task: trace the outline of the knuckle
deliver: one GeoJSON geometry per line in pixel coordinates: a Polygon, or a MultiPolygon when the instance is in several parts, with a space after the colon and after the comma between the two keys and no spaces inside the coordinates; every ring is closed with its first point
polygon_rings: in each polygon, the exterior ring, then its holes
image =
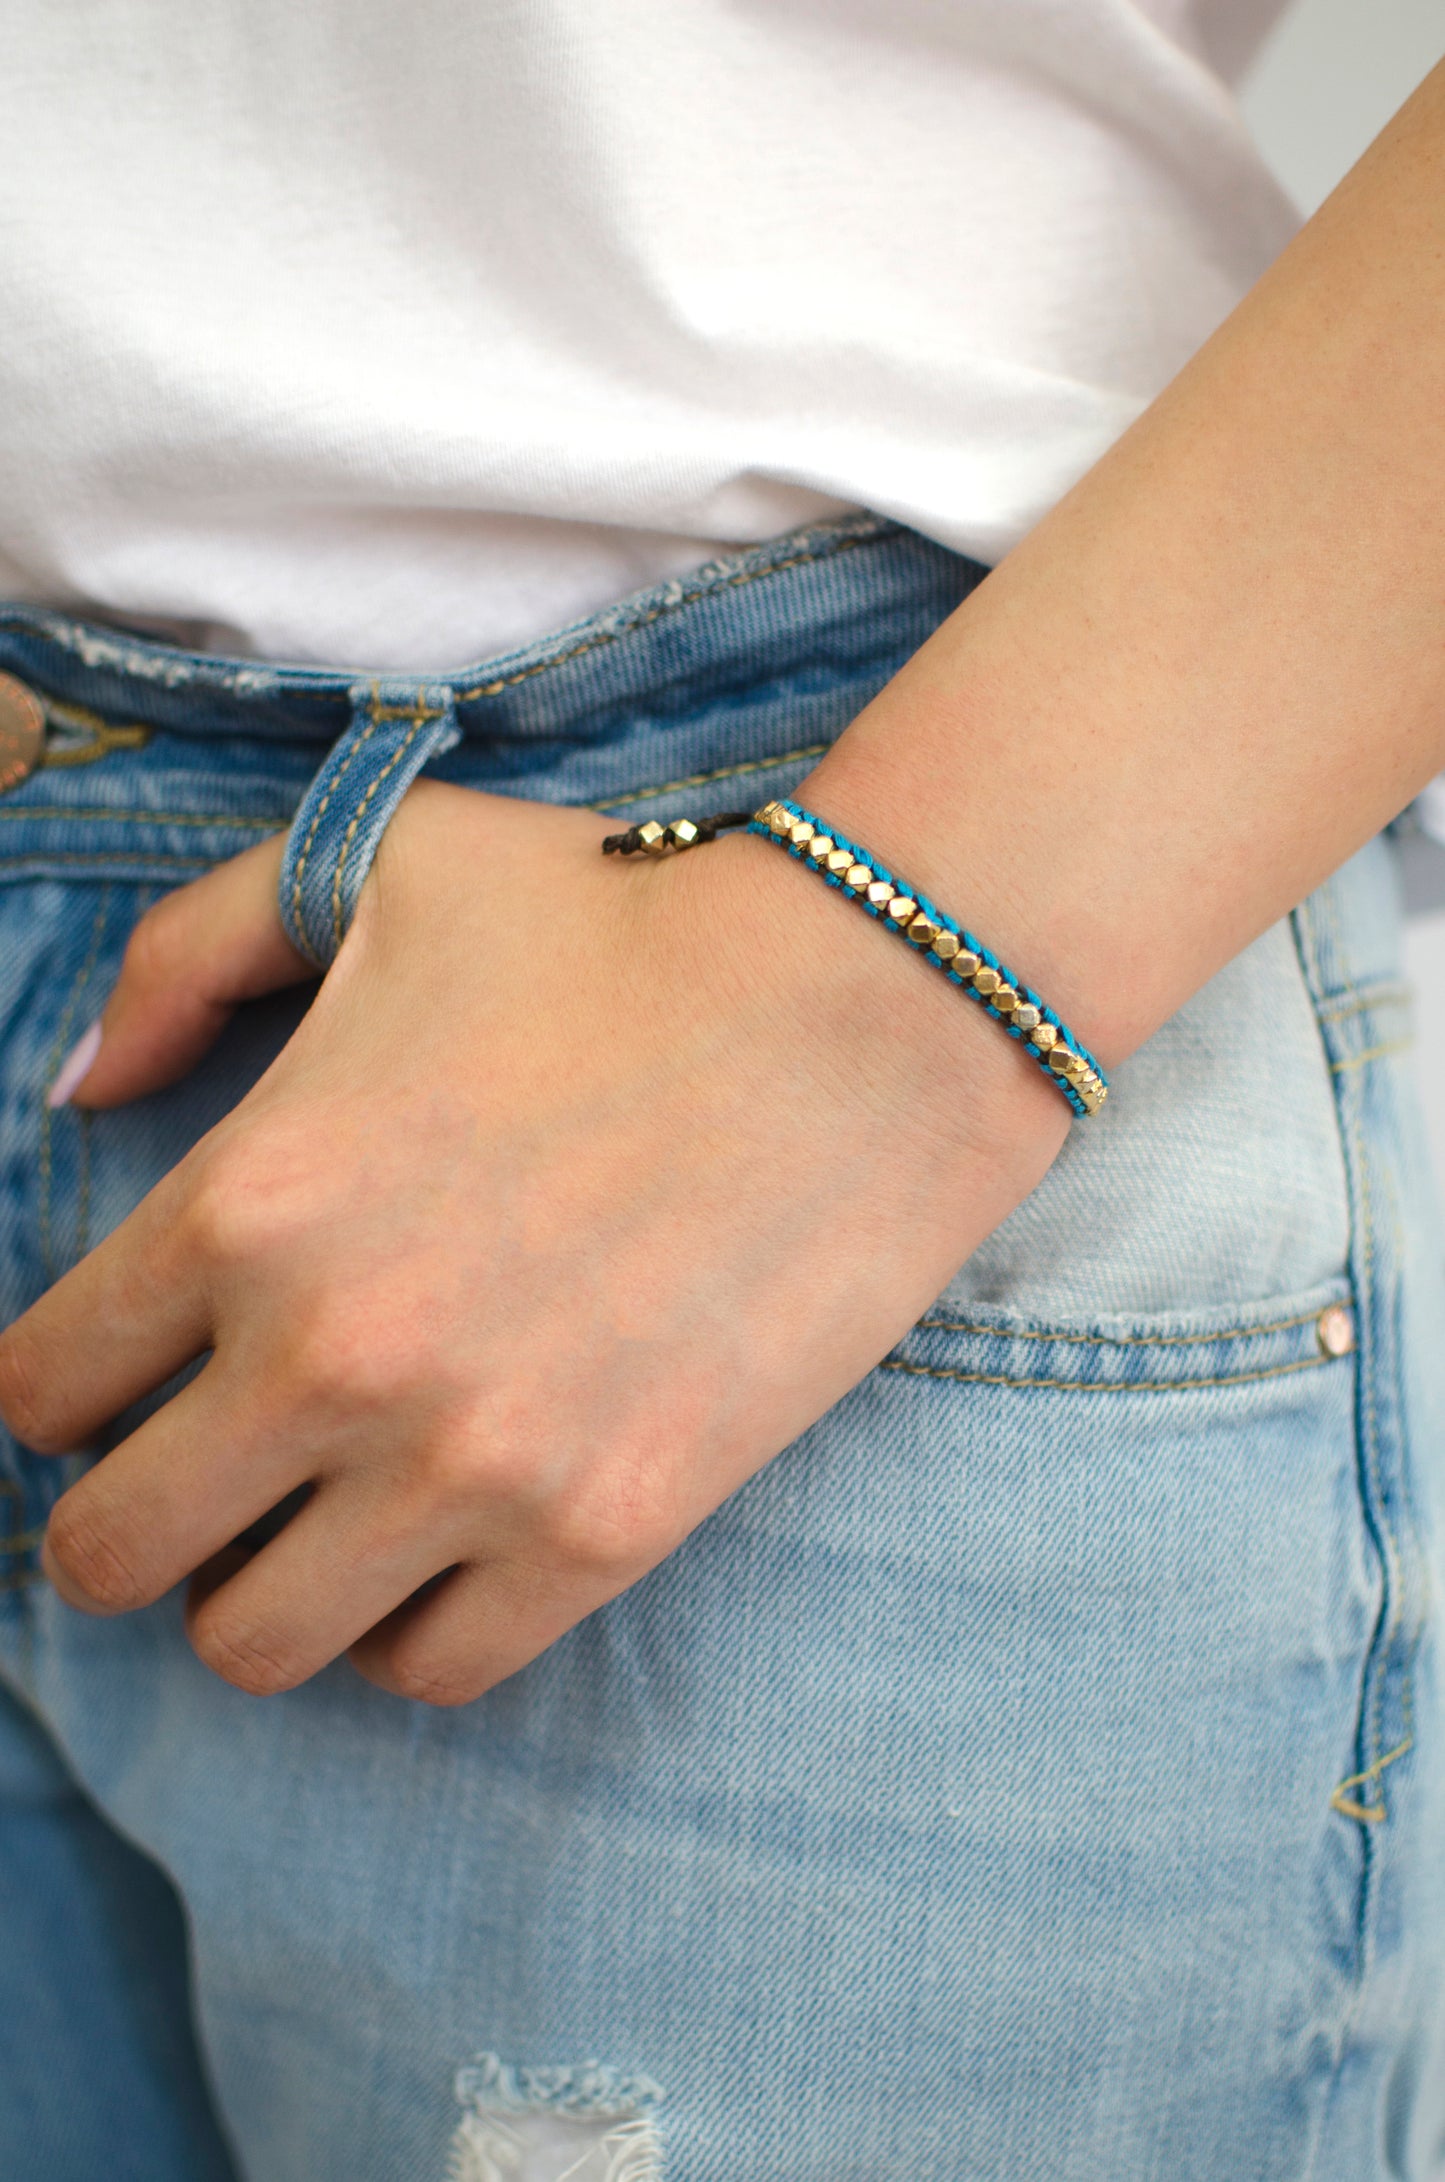
{"type": "Polygon", "coordinates": [[[201,1256],[212,1260],[223,1260],[232,1256],[236,1231],[230,1193],[218,1168],[213,1167],[195,1180],[185,1208],[184,1219],[188,1240],[201,1256]]]}
{"type": "Polygon", "coordinates": [[[252,1162],[230,1150],[214,1149],[197,1163],[183,1216],[189,1242],[206,1262],[229,1264],[251,1261],[267,1241],[268,1225],[264,1186],[259,1186],[252,1162]]]}
{"type": "Polygon", "coordinates": [[[314,1395],[345,1402],[352,1411],[386,1410],[406,1400],[427,1384],[427,1364],[385,1324],[384,1314],[360,1298],[315,1296],[295,1317],[285,1336],[281,1368],[287,1383],[299,1397],[314,1395]]]}
{"type": "Polygon", "coordinates": [[[223,1680],[250,1695],[271,1695],[294,1687],[305,1678],[306,1672],[293,1645],[274,1630],[226,1613],[200,1617],[192,1633],[192,1647],[202,1663],[223,1680]]]}
{"type": "Polygon", "coordinates": [[[191,924],[185,888],[153,905],[135,925],[125,951],[124,974],[132,981],[148,986],[171,986],[189,965],[192,951],[189,942],[191,924]]]}
{"type": "Polygon", "coordinates": [[[430,1498],[442,1508],[466,1509],[480,1503],[510,1505],[517,1499],[525,1481],[522,1466],[514,1455],[473,1441],[462,1433],[439,1438],[426,1449],[422,1457],[422,1476],[430,1498]]]}
{"type": "Polygon", "coordinates": [[[645,1532],[630,1519],[600,1518],[594,1509],[573,1503],[549,1509],[542,1529],[550,1557],[589,1583],[610,1584],[624,1581],[648,1560],[645,1532]]]}
{"type": "Polygon", "coordinates": [[[40,1346],[31,1330],[17,1324],[0,1336],[0,1416],[18,1441],[41,1453],[60,1452],[65,1442],[59,1431],[55,1405],[47,1391],[49,1377],[40,1346]]]}
{"type": "Polygon", "coordinates": [[[54,1505],[47,1527],[47,1548],[69,1585],[84,1595],[99,1611],[113,1613],[129,1611],[151,1602],[158,1593],[117,1544],[113,1530],[102,1527],[84,1501],[69,1494],[54,1505]]]}
{"type": "Polygon", "coordinates": [[[630,1581],[665,1555],[680,1534],[681,1526],[667,1496],[658,1490],[656,1479],[639,1477],[630,1466],[624,1478],[604,1473],[585,1490],[550,1505],[543,1526],[551,1554],[580,1577],[599,1584],[620,1585],[630,1581]]]}
{"type": "Polygon", "coordinates": [[[389,1663],[388,1676],[396,1695],[439,1709],[449,1709],[474,1701],[482,1692],[484,1685],[476,1676],[422,1652],[416,1656],[404,1650],[394,1655],[389,1663]]]}
{"type": "Polygon", "coordinates": [[[347,1386],[346,1339],[336,1319],[315,1305],[296,1315],[282,1337],[275,1363],[284,1385],[297,1397],[316,1392],[340,1392],[347,1386]]]}

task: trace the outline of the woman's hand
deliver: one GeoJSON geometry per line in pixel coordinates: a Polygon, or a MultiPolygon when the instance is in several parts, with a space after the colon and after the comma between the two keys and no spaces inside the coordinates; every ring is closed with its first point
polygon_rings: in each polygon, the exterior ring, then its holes
{"type": "MultiPolygon", "coordinates": [[[[101,1613],[142,1607],[192,1572],[191,1641],[217,1673],[255,1693],[293,1687],[344,1651],[379,1685],[440,1704],[472,1699],[654,1565],[743,1480],[787,1445],[889,1350],[972,1248],[1040,1178],[1067,1131],[1064,1101],[945,983],[761,842],[735,838],[660,865],[603,862],[597,818],[424,782],[406,799],[384,842],[346,946],[294,1039],[251,1093],[112,1235],[0,1339],[0,1407],[16,1435],[44,1452],[71,1449],[205,1351],[201,1373],[63,1496],[52,1513],[44,1564],[64,1598],[101,1613]],[[300,1485],[313,1490],[283,1530],[250,1559],[229,1543],[300,1485]]],[[[273,903],[279,843],[267,843],[164,901],[138,926],[80,1102],[110,1106],[170,1079],[198,1058],[238,999],[310,974],[284,941],[273,903]]]]}

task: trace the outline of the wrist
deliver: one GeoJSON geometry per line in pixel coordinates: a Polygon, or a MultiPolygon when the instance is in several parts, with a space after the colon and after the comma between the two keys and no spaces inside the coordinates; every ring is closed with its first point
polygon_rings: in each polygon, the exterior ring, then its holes
{"type": "Polygon", "coordinates": [[[1150,1015],[1151,990],[1143,976],[1121,974],[1128,955],[1123,933],[1110,938],[1110,920],[1121,899],[1096,878],[1077,789],[1071,796],[1066,780],[1037,781],[1033,796],[1025,795],[1010,752],[1008,727],[980,685],[966,714],[955,687],[939,694],[918,671],[923,654],[856,721],[796,791],[799,800],[922,892],[993,952],[1065,1022],[1107,1071],[1143,1042],[1169,1009],[1150,1015]]]}
{"type": "Polygon", "coordinates": [[[755,836],[734,834],[676,861],[670,874],[692,945],[706,949],[711,970],[725,977],[728,999],[741,1015],[758,1019],[785,1075],[804,1075],[830,1097],[865,1106],[916,1157],[936,1166],[942,1187],[966,1172],[971,1210],[977,1202],[981,1158],[1000,1191],[999,1219],[1042,1176],[1067,1135],[1071,1115],[1063,1097],[996,1022],[951,983],[806,867],[755,836]]]}

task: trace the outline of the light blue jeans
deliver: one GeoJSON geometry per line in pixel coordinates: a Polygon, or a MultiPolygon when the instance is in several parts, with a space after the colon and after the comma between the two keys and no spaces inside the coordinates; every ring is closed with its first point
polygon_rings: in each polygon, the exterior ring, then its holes
{"type": "MultiPolygon", "coordinates": [[[[1229,967],[1116,1076],[1112,1099],[885,1363],[646,1579],[481,1702],[441,1713],[383,1696],[340,1665],[293,1693],[258,1702],[209,1676],[185,1646],[178,1597],[116,1622],[72,1614],[37,1575],[40,1526],[71,1470],[0,1438],[0,2172],[21,2182],[670,2182],[1218,2182],[1438,2177],[1445,2168],[1445,1773],[1438,1604],[1445,1501],[1445,1309],[1441,1245],[1408,1068],[1391,849],[1379,840],[1229,967]]],[[[246,1088],[289,1033],[305,998],[255,1006],[183,1085],[94,1120],[43,1103],[62,1056],[103,998],[137,914],[161,891],[287,822],[331,747],[373,700],[367,678],[201,660],[20,608],[0,615],[0,663],[46,699],[52,761],[0,802],[0,1312],[14,1315],[118,1219],[246,1088]]],[[[867,517],[795,536],[647,596],[537,648],[427,685],[422,711],[458,730],[434,770],[488,788],[661,818],[784,794],[982,571],[867,517]]],[[[318,947],[354,879],[331,811],[320,821],[298,908],[318,947]]],[[[391,720],[417,697],[386,685],[391,720]]]]}

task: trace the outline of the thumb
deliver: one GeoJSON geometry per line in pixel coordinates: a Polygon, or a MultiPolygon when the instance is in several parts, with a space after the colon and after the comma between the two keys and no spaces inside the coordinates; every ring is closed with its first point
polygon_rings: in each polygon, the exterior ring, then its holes
{"type": "Polygon", "coordinates": [[[175,1082],[209,1050],[241,1002],[318,975],[290,944],[280,920],[276,895],[285,837],[277,834],[163,898],[140,919],[130,938],[117,982],[100,1019],[71,1051],[48,1094],[49,1104],[104,1108],[122,1104],[175,1082]]]}

